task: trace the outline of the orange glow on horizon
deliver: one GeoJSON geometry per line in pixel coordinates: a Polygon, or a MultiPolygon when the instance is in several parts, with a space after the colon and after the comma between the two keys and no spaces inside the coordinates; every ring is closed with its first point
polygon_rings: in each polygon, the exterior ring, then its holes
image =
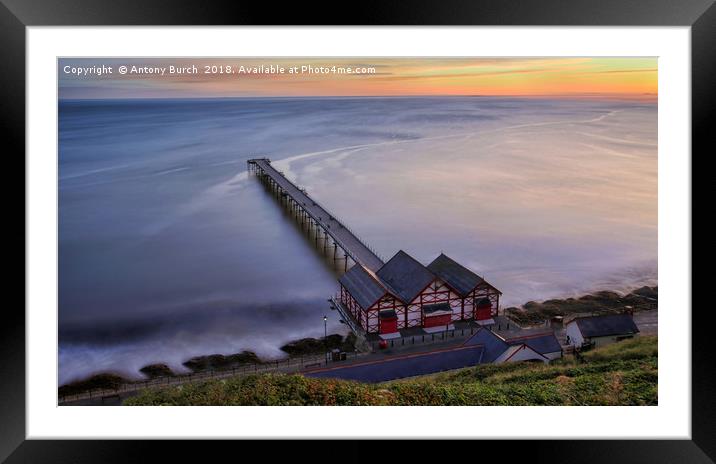
{"type": "Polygon", "coordinates": [[[447,95],[516,96],[595,96],[655,99],[658,92],[657,58],[554,58],[277,58],[259,59],[255,58],[101,59],[61,59],[59,65],[89,66],[107,64],[116,66],[120,64],[159,67],[196,65],[201,73],[174,75],[116,75],[81,79],[60,73],[60,98],[142,98],[276,96],[430,96],[447,95]],[[334,68],[369,68],[374,72],[363,74],[329,73],[267,74],[203,74],[204,65],[240,67],[276,66],[285,68],[308,66],[334,68]]]}

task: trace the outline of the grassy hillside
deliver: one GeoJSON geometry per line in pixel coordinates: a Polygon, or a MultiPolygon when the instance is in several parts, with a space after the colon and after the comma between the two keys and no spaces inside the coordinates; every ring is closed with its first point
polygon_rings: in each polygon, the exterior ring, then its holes
{"type": "Polygon", "coordinates": [[[584,353],[582,362],[571,357],[548,364],[519,363],[496,365],[485,365],[428,376],[373,385],[344,381],[308,378],[298,375],[265,374],[210,381],[157,390],[147,390],[125,401],[125,405],[656,405],[658,400],[657,389],[657,338],[645,336],[584,353]]]}

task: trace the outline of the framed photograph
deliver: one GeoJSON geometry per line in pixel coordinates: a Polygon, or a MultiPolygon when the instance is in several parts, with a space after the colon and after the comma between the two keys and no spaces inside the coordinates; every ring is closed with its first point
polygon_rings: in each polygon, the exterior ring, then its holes
{"type": "MultiPolygon", "coordinates": [[[[216,440],[216,450],[229,449],[232,439],[359,439],[336,447],[358,458],[367,439],[476,439],[478,446],[505,446],[495,440],[518,440],[509,450],[516,460],[547,452],[558,462],[675,462],[714,462],[714,388],[704,313],[691,304],[691,203],[693,151],[705,148],[712,95],[715,9],[710,1],[621,3],[559,2],[452,2],[398,9],[387,3],[359,6],[351,17],[313,16],[295,7],[268,9],[230,3],[207,8],[188,2],[144,2],[139,6],[80,0],[63,5],[2,1],[4,127],[25,172],[25,308],[8,310],[3,332],[2,458],[10,462],[110,462],[186,453],[198,446],[184,440],[216,440]]],[[[296,449],[313,450],[316,445],[304,440],[296,449]]]]}

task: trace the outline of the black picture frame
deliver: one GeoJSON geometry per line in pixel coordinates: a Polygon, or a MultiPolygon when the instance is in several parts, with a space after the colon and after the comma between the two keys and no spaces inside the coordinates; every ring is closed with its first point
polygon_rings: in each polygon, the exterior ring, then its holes
{"type": "MultiPolygon", "coordinates": [[[[2,128],[6,158],[19,164],[25,149],[25,33],[28,26],[175,25],[432,25],[450,26],[473,25],[618,26],[691,26],[692,104],[692,161],[697,150],[704,156],[714,153],[708,121],[716,106],[714,87],[716,38],[716,7],[711,0],[674,1],[670,0],[456,0],[399,2],[395,1],[320,4],[220,1],[208,2],[184,0],[66,0],[58,3],[48,0],[0,0],[0,83],[2,128]]],[[[19,306],[6,304],[0,329],[0,461],[37,463],[144,462],[157,452],[168,462],[175,456],[187,458],[198,451],[204,459],[236,446],[232,441],[226,441],[203,445],[189,442],[97,440],[26,440],[25,377],[25,317],[19,306]]],[[[666,462],[713,463],[716,459],[716,390],[708,323],[709,306],[694,307],[692,313],[692,440],[585,440],[517,441],[513,443],[487,442],[457,446],[480,455],[480,449],[503,450],[510,460],[546,460],[553,462],[661,463],[666,462]]],[[[332,442],[344,460],[356,461],[373,454],[360,444],[332,442]]],[[[259,449],[299,453],[312,449],[320,455],[332,456],[323,445],[303,442],[285,448],[258,444],[259,449]]],[[[411,454],[422,455],[421,447],[397,447],[404,458],[411,459],[411,454]]],[[[7,199],[17,196],[17,187],[7,182],[2,184],[7,199]]],[[[5,229],[15,236],[20,235],[16,224],[5,229]]],[[[20,287],[9,285],[17,293],[20,287]]],[[[26,232],[23,219],[23,241],[26,232]]]]}

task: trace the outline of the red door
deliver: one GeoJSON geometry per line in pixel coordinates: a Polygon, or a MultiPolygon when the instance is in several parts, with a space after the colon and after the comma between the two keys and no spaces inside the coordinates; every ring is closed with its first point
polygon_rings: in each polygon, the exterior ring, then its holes
{"type": "Polygon", "coordinates": [[[380,317],[380,333],[383,334],[394,333],[398,331],[397,327],[398,319],[397,317],[392,317],[388,318],[384,317],[380,317]]]}
{"type": "Polygon", "coordinates": [[[476,307],[476,314],[475,319],[478,320],[486,320],[491,318],[491,307],[490,303],[485,305],[480,305],[476,307]]]}
{"type": "Polygon", "coordinates": [[[451,320],[451,314],[443,314],[445,315],[426,316],[424,320],[424,327],[426,328],[442,326],[446,326],[450,324],[451,320]]]}

